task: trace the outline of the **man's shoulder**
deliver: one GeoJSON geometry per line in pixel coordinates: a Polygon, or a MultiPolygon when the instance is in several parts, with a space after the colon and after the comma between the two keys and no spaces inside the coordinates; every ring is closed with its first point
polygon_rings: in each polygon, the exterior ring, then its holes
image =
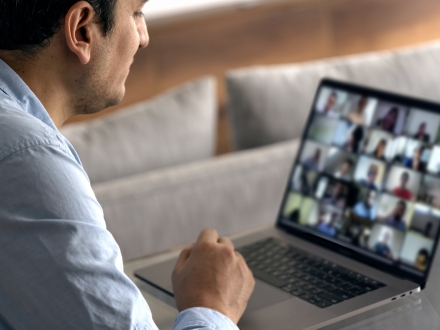
{"type": "Polygon", "coordinates": [[[10,99],[1,97],[0,102],[0,162],[5,158],[18,151],[25,149],[43,145],[50,145],[65,149],[65,147],[57,132],[45,124],[40,120],[24,111],[10,99]]]}

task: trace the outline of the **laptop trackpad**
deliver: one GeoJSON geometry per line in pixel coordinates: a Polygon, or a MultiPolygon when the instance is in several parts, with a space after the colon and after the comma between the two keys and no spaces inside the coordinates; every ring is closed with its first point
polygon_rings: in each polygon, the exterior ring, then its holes
{"type": "Polygon", "coordinates": [[[293,298],[292,296],[279,290],[278,290],[271,286],[258,280],[256,280],[255,290],[254,291],[247,306],[246,313],[254,312],[255,311],[278,303],[293,298]]]}
{"type": "MultiPolygon", "coordinates": [[[[246,313],[249,313],[278,303],[293,298],[292,296],[261,281],[257,280],[254,291],[247,306],[246,313]]],[[[135,275],[140,278],[156,287],[163,289],[170,293],[172,292],[171,275],[173,269],[176,262],[175,258],[162,263],[153,265],[140,270],[135,270],[135,275]],[[165,277],[164,274],[171,274],[165,277]]]]}

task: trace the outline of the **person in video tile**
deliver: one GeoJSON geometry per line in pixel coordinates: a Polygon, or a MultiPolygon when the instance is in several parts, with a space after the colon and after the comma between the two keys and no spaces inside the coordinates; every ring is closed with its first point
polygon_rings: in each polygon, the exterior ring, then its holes
{"type": "Polygon", "coordinates": [[[350,159],[346,159],[341,165],[339,169],[334,174],[335,177],[341,179],[346,180],[350,180],[351,178],[351,169],[353,166],[353,161],[350,159]]]}
{"type": "Polygon", "coordinates": [[[385,130],[393,133],[398,119],[399,111],[397,107],[392,107],[385,116],[377,120],[377,121],[376,125],[385,130]]]}
{"type": "Polygon", "coordinates": [[[312,191],[312,186],[309,182],[307,175],[308,174],[304,171],[302,171],[299,178],[300,182],[299,186],[301,193],[306,195],[311,193],[313,190],[312,191]]]}
{"type": "Polygon", "coordinates": [[[365,109],[368,103],[368,98],[364,96],[363,96],[359,99],[356,110],[350,112],[347,116],[350,122],[356,125],[366,126],[365,113],[365,109]]]}
{"type": "Polygon", "coordinates": [[[410,168],[417,171],[425,172],[426,170],[426,162],[422,162],[422,156],[425,149],[423,146],[418,146],[414,151],[414,153],[412,157],[407,157],[404,161],[403,163],[405,167],[410,168]]]}
{"type": "Polygon", "coordinates": [[[349,152],[357,153],[359,151],[360,145],[364,136],[364,131],[362,127],[358,126],[356,126],[352,131],[347,141],[344,146],[349,152]]]}
{"type": "Polygon", "coordinates": [[[429,253],[426,249],[422,249],[418,252],[415,264],[415,267],[419,270],[423,272],[426,272],[429,262],[429,253]]]}
{"type": "Polygon", "coordinates": [[[377,165],[375,164],[371,164],[369,167],[367,175],[367,178],[365,179],[360,180],[360,183],[365,187],[373,190],[377,190],[377,186],[375,185],[375,181],[379,170],[377,165]]]}
{"type": "Polygon", "coordinates": [[[332,186],[329,187],[328,192],[325,197],[324,196],[323,202],[329,205],[334,206],[339,208],[343,208],[345,204],[347,193],[347,187],[343,184],[340,182],[334,182],[332,186]]]}
{"type": "Polygon", "coordinates": [[[307,169],[312,170],[318,171],[319,169],[319,164],[321,156],[321,149],[317,148],[316,148],[312,155],[313,156],[311,156],[305,160],[303,164],[307,169]]]}
{"type": "Polygon", "coordinates": [[[396,203],[394,210],[387,216],[386,217],[386,225],[395,228],[399,230],[406,231],[407,226],[403,218],[405,214],[407,206],[406,202],[402,200],[401,200],[396,203]]]}
{"type": "Polygon", "coordinates": [[[386,232],[383,236],[383,240],[378,242],[374,245],[374,251],[378,254],[384,257],[389,258],[391,259],[392,257],[391,249],[389,243],[390,245],[390,240],[391,238],[390,233],[386,232]]]}
{"type": "Polygon", "coordinates": [[[336,92],[331,92],[323,109],[323,113],[326,115],[332,116],[335,115],[334,109],[337,103],[338,96],[336,92]]]}
{"type": "Polygon", "coordinates": [[[357,216],[371,220],[375,219],[374,218],[373,206],[376,198],[377,194],[374,190],[370,190],[367,196],[364,200],[358,202],[355,206],[353,210],[353,211],[357,216]]]}
{"type": "Polygon", "coordinates": [[[327,223],[321,221],[318,225],[317,228],[318,231],[326,235],[331,237],[335,237],[337,233],[336,224],[340,215],[337,213],[332,213],[331,216],[330,221],[327,223]]]}
{"type": "Polygon", "coordinates": [[[381,160],[385,160],[385,152],[387,145],[387,141],[384,139],[382,139],[378,142],[373,155],[374,157],[381,160]]]}
{"type": "Polygon", "coordinates": [[[394,194],[399,197],[402,198],[410,200],[412,198],[412,194],[410,190],[408,190],[407,186],[409,179],[409,173],[407,172],[402,172],[400,179],[400,185],[397,187],[393,189],[394,194]]]}
{"type": "Polygon", "coordinates": [[[426,122],[422,122],[419,127],[417,132],[414,136],[415,139],[426,143],[430,141],[430,136],[426,131],[427,126],[426,122]]]}
{"type": "Polygon", "coordinates": [[[422,234],[426,237],[430,237],[431,236],[431,232],[432,230],[433,224],[432,222],[428,222],[426,225],[424,230],[422,234]]]}

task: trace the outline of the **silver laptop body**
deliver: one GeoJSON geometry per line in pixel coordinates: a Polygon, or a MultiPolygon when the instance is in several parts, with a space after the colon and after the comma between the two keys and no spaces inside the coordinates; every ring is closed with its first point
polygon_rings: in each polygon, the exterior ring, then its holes
{"type": "MultiPolygon", "coordinates": [[[[261,230],[234,240],[236,248],[249,254],[253,246],[270,239],[289,251],[297,251],[328,266],[343,270],[343,274],[357,275],[382,285],[373,290],[323,306],[312,300],[291,293],[285,282],[290,279],[284,276],[284,284],[276,286],[272,280],[276,273],[261,273],[267,270],[254,260],[251,267],[257,280],[255,289],[248,306],[238,325],[242,330],[291,329],[317,329],[420,291],[425,285],[439,238],[440,214],[440,192],[432,187],[440,186],[440,105],[324,78],[319,86],[280,209],[274,228],[261,230]]],[[[171,273],[177,260],[171,260],[136,271],[134,275],[172,297],[171,273]]],[[[307,275],[307,280],[315,277],[307,275]]]]}

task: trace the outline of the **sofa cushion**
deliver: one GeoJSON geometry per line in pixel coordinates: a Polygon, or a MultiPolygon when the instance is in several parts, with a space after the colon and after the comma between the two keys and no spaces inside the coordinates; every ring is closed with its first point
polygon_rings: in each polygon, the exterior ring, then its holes
{"type": "Polygon", "coordinates": [[[214,153],[216,133],[216,114],[217,105],[215,80],[211,77],[205,77],[172,90],[151,100],[134,105],[117,112],[95,120],[67,125],[59,131],[70,141],[78,153],[92,184],[141,173],[161,168],[190,162],[211,157],[214,153]]]}
{"type": "Polygon", "coordinates": [[[315,92],[320,81],[323,77],[327,77],[433,100],[440,101],[440,93],[438,88],[440,84],[440,42],[432,42],[420,46],[393,51],[388,51],[301,64],[240,69],[228,72],[226,77],[233,138],[236,149],[246,149],[290,139],[300,137],[312,103],[315,92]]]}
{"type": "Polygon", "coordinates": [[[214,228],[222,235],[233,234],[269,224],[274,224],[298,146],[298,139],[261,148],[229,154],[186,165],[141,174],[126,178],[94,185],[93,189],[103,209],[108,230],[112,233],[120,248],[125,261],[167,250],[180,245],[189,244],[195,241],[200,231],[205,228],[214,228]]]}

